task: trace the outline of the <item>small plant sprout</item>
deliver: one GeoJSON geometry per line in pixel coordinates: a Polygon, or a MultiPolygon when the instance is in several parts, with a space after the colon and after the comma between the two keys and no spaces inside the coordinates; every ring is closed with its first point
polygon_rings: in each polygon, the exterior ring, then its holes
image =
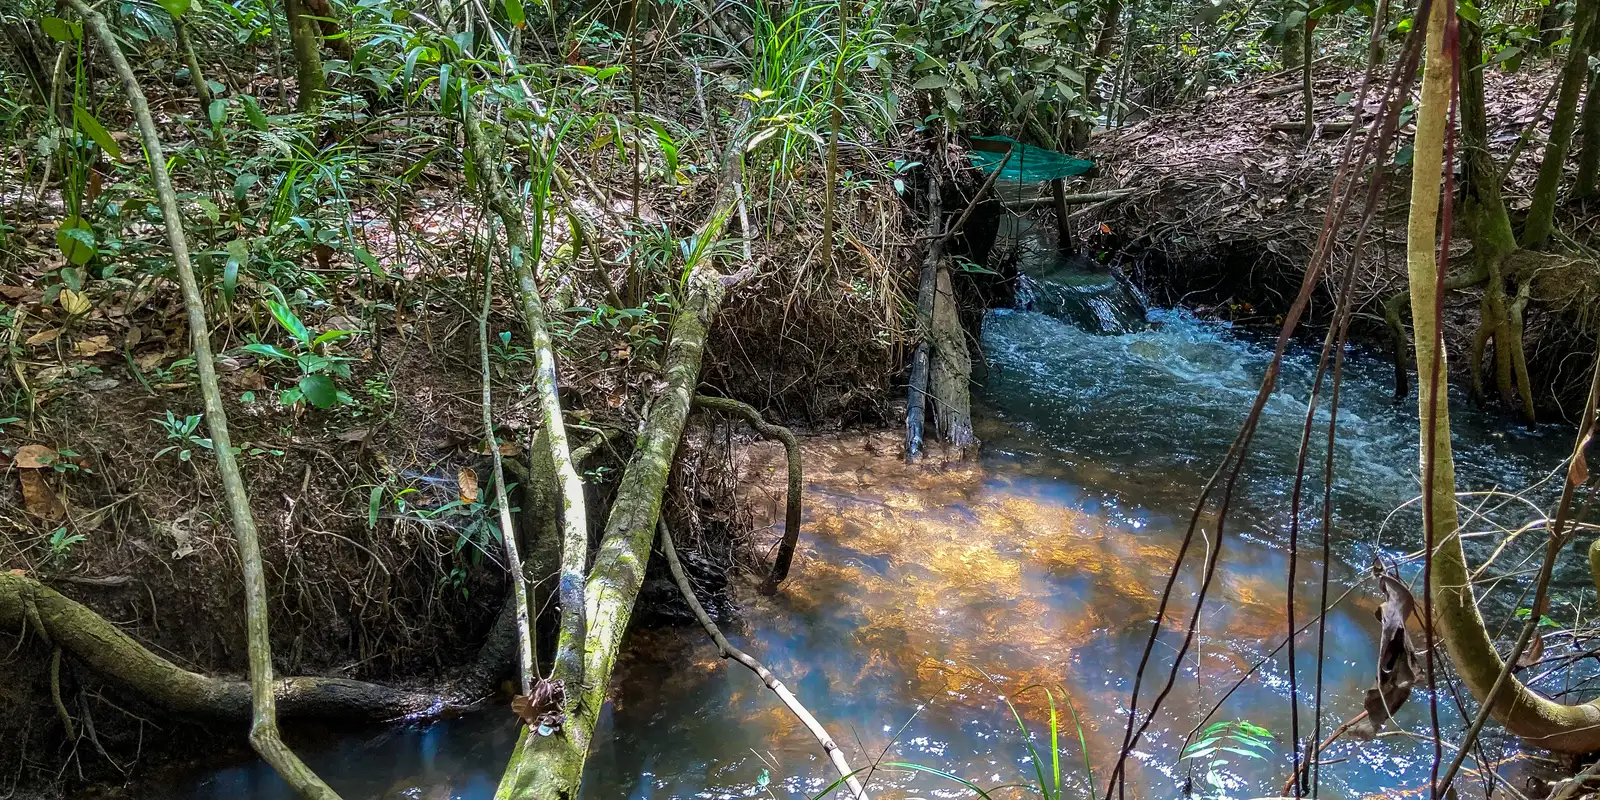
{"type": "Polygon", "coordinates": [[[60,565],[69,559],[73,546],[87,538],[82,534],[69,534],[67,527],[57,527],[48,537],[48,543],[50,551],[49,559],[52,564],[60,565]]]}
{"type": "Polygon", "coordinates": [[[335,379],[346,379],[350,377],[349,357],[337,355],[330,351],[329,346],[358,332],[351,330],[331,330],[318,333],[311,330],[294,312],[280,294],[267,303],[274,319],[289,336],[292,352],[268,343],[257,341],[244,345],[243,350],[271,361],[295,364],[301,375],[293,386],[279,389],[279,400],[285,407],[294,407],[304,402],[321,409],[330,409],[337,406],[355,404],[351,395],[337,386],[335,379]]]}
{"type": "Polygon", "coordinates": [[[177,452],[179,461],[186,462],[191,460],[194,450],[199,449],[212,450],[213,444],[210,438],[198,436],[196,432],[202,419],[202,414],[193,414],[179,419],[171,410],[167,410],[164,418],[154,418],[153,422],[165,432],[167,440],[177,442],[157,452],[156,458],[159,459],[169,453],[177,452]]]}

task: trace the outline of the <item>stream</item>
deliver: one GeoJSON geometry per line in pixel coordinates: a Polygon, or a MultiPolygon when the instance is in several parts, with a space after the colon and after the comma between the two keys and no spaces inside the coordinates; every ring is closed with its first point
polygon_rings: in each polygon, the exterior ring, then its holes
{"type": "MultiPolygon", "coordinates": [[[[722,623],[731,639],[767,664],[824,723],[857,767],[881,759],[925,765],[989,787],[1037,782],[1035,768],[1051,773],[1048,687],[1059,709],[1064,797],[1083,797],[1088,769],[1102,787],[1120,745],[1133,673],[1195,497],[1238,430],[1270,357],[1270,344],[1180,310],[1149,310],[1113,276],[1064,264],[1026,225],[1006,232],[1025,273],[1017,308],[990,311],[981,334],[986,363],[974,396],[983,455],[973,462],[899,463],[896,434],[821,437],[806,443],[806,519],[795,569],[778,597],[741,596],[739,618],[722,623]],[[1044,764],[1035,764],[1007,701],[1031,730],[1044,764]],[[1067,704],[1079,715],[1086,756],[1067,704]]],[[[1274,796],[1289,771],[1289,677],[1284,656],[1269,659],[1212,720],[1246,720],[1273,732],[1273,750],[1262,760],[1224,752],[1203,760],[1180,760],[1183,737],[1220,695],[1280,642],[1284,633],[1289,493],[1317,351],[1298,344],[1289,357],[1282,388],[1268,403],[1222,544],[1221,570],[1175,687],[1130,762],[1130,796],[1176,798],[1191,778],[1196,797],[1274,796]]],[[[815,742],[749,671],[722,660],[698,627],[633,631],[587,767],[583,798],[814,797],[836,778],[815,742]]],[[[1414,506],[1392,515],[1417,492],[1414,404],[1394,405],[1385,361],[1353,349],[1348,357],[1339,422],[1331,597],[1364,578],[1376,554],[1390,561],[1413,549],[1420,535],[1414,506]]],[[[340,738],[305,749],[309,764],[348,798],[491,798],[515,738],[512,714],[498,709],[467,717],[340,738]]],[[[1554,470],[1571,441],[1563,425],[1523,432],[1453,397],[1461,489],[1523,488],[1554,470]]],[[[1376,593],[1368,581],[1328,615],[1322,735],[1356,712],[1374,671],[1376,593]]],[[[1322,771],[1322,797],[1394,796],[1425,785],[1433,746],[1405,733],[1331,748],[1322,771]]],[[[288,799],[288,790],[264,764],[255,761],[176,778],[155,797],[288,799]]],[[[1307,482],[1296,592],[1299,622],[1313,619],[1320,571],[1320,467],[1307,482]]],[[[781,526],[782,450],[760,445],[746,453],[747,502],[781,526]]],[[[874,798],[970,798],[959,785],[937,776],[884,767],[871,775],[874,798]]],[[[1311,737],[1315,627],[1297,640],[1301,736],[1311,737]]],[[[1168,630],[1157,645],[1144,698],[1151,698],[1171,663],[1182,634],[1168,630]]],[[[1514,780],[1539,762],[1492,737],[1484,748],[1514,780]]],[[[1420,690],[1396,718],[1399,730],[1427,731],[1427,696],[1420,690]]],[[[1185,620],[1199,581],[1195,554],[1173,596],[1185,620]]],[[[1439,713],[1449,741],[1458,735],[1460,715],[1442,686],[1439,713]]],[[[1485,605],[1502,620],[1521,588],[1508,585],[1485,605]]],[[[1582,570],[1559,578],[1569,588],[1586,581],[1582,570]]],[[[1460,785],[1469,796],[1482,787],[1470,774],[1460,785]]],[[[1035,796],[1009,788],[995,797],[1035,796]]],[[[1573,613],[1558,601],[1551,616],[1573,613]]]]}

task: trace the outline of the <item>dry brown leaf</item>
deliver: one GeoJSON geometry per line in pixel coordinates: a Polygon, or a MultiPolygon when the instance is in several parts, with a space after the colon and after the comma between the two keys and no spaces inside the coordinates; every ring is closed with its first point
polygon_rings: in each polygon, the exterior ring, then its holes
{"type": "Polygon", "coordinates": [[[158,365],[167,358],[168,354],[163,350],[159,350],[134,357],[135,364],[142,370],[150,370],[158,365]]]}
{"type": "Polygon", "coordinates": [[[480,494],[479,489],[478,478],[474,470],[470,468],[462,468],[458,473],[458,487],[459,499],[466,504],[471,504],[477,502],[480,494]]]}
{"type": "Polygon", "coordinates": [[[65,518],[65,508],[49,486],[44,472],[37,469],[26,469],[18,471],[25,507],[29,513],[44,519],[53,521],[65,518]]]}
{"type": "Polygon", "coordinates": [[[1406,627],[1406,620],[1412,615],[1415,605],[1414,597],[1403,583],[1386,574],[1380,577],[1380,585],[1386,598],[1376,612],[1382,627],[1378,659],[1376,685],[1365,693],[1364,706],[1368,716],[1349,729],[1351,736],[1363,740],[1371,740],[1399,707],[1409,699],[1416,679],[1418,668],[1414,647],[1406,627]]]}
{"type": "Polygon", "coordinates": [[[6,285],[0,285],[0,295],[8,299],[13,300],[20,299],[28,295],[30,291],[27,287],[6,285]]]}
{"type": "Polygon", "coordinates": [[[337,439],[347,442],[357,442],[362,441],[368,438],[370,430],[366,428],[354,428],[338,434],[337,439]]]}
{"type": "Polygon", "coordinates": [[[91,357],[102,353],[109,352],[114,349],[110,344],[108,335],[99,335],[85,338],[73,344],[72,351],[75,356],[82,357],[91,357]]]}
{"type": "Polygon", "coordinates": [[[1583,451],[1579,450],[1570,469],[1570,480],[1574,486],[1581,486],[1587,482],[1590,476],[1589,470],[1586,463],[1586,458],[1583,451]]]}
{"type": "Polygon", "coordinates": [[[56,328],[41,331],[32,335],[25,341],[25,345],[30,346],[36,346],[49,343],[57,339],[62,333],[64,329],[56,328]]]}
{"type": "Polygon", "coordinates": [[[18,449],[13,457],[14,466],[23,469],[39,469],[48,467],[59,461],[59,456],[54,449],[44,445],[33,444],[24,446],[18,449]]]}

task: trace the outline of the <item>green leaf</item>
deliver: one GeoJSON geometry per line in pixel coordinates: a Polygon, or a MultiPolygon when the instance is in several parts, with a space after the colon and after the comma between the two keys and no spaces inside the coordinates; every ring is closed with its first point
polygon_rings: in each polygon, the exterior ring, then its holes
{"type": "Polygon", "coordinates": [[[80,105],[74,104],[74,117],[77,127],[92,139],[113,159],[120,159],[120,149],[109,133],[96,118],[80,105]]]}
{"type": "Polygon", "coordinates": [[[259,178],[256,174],[250,173],[241,173],[236,177],[233,190],[235,199],[237,203],[243,204],[246,199],[249,189],[259,182],[259,178]]]}
{"type": "Polygon", "coordinates": [[[191,0],[158,0],[159,4],[175,19],[181,18],[183,14],[187,12],[191,5],[191,0]]]}
{"type": "Polygon", "coordinates": [[[333,408],[338,402],[338,391],[330,377],[324,375],[308,375],[301,378],[298,384],[299,391],[311,404],[321,409],[333,408]]]}
{"type": "Polygon", "coordinates": [[[504,4],[507,15],[510,22],[515,28],[521,28],[526,25],[524,9],[521,0],[505,0],[504,4]]]}
{"type": "Polygon", "coordinates": [[[269,127],[269,122],[256,99],[250,95],[242,95],[240,99],[245,111],[247,119],[253,128],[259,131],[267,131],[269,127]]]}
{"type": "Polygon", "coordinates": [[[41,19],[41,27],[46,34],[58,42],[67,43],[78,41],[82,38],[82,30],[81,23],[68,21],[60,18],[47,16],[41,19]]]}
{"type": "Polygon", "coordinates": [[[220,219],[220,210],[214,201],[204,197],[195,197],[194,201],[204,212],[209,220],[213,223],[217,223],[220,219]]]}
{"type": "Polygon", "coordinates": [[[375,529],[377,522],[383,494],[383,485],[376,485],[371,488],[369,496],[369,501],[367,523],[369,530],[375,529]]]}
{"type": "Polygon", "coordinates": [[[1247,757],[1260,760],[1264,760],[1264,756],[1254,751],[1232,746],[1222,746],[1221,750],[1233,753],[1247,757]]]}
{"type": "Polygon", "coordinates": [[[360,333],[362,331],[352,330],[329,330],[316,337],[310,344],[314,347],[344,338],[360,333]]]}
{"type": "Polygon", "coordinates": [[[384,274],[376,259],[369,251],[362,247],[357,246],[352,248],[353,254],[358,262],[368,269],[371,274],[379,276],[383,276],[384,274]]]}
{"type": "Polygon", "coordinates": [[[942,74],[935,73],[924,76],[914,83],[912,88],[919,90],[943,88],[947,85],[947,77],[942,74]]]}
{"type": "Polygon", "coordinates": [[[213,126],[221,126],[226,117],[227,100],[221,98],[216,98],[208,105],[208,117],[213,126]]]}
{"type": "Polygon", "coordinates": [[[259,342],[254,342],[244,345],[241,349],[254,354],[270,358],[285,360],[294,360],[292,355],[273,345],[259,342]]]}
{"type": "Polygon", "coordinates": [[[228,254],[224,267],[222,285],[222,289],[225,300],[231,303],[237,286],[238,274],[242,265],[248,263],[250,256],[250,244],[248,239],[240,238],[229,242],[226,247],[228,254]]]}
{"type": "Polygon", "coordinates": [[[58,247],[72,264],[79,265],[87,263],[96,254],[96,243],[91,225],[80,217],[72,216],[63,220],[56,236],[58,247]]]}
{"type": "Polygon", "coordinates": [[[276,321],[294,338],[302,344],[310,344],[312,338],[306,325],[284,303],[277,300],[269,300],[269,308],[276,321]]]}

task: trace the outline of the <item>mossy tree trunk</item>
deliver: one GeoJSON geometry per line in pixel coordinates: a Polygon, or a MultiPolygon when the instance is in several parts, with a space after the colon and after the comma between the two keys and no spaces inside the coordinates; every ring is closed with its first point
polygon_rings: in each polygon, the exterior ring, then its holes
{"type": "MultiPolygon", "coordinates": [[[[1600,72],[1591,71],[1588,76],[1588,88],[1583,102],[1579,130],[1580,149],[1578,159],[1578,171],[1570,196],[1573,200],[1586,200],[1595,196],[1600,178],[1600,90],[1600,72]]],[[[1600,38],[1600,21],[1597,21],[1589,37],[1592,51],[1596,40],[1600,38]]]]}
{"type": "Polygon", "coordinates": [[[1519,249],[1501,193],[1499,169],[1488,150],[1481,33],[1477,25],[1463,18],[1459,23],[1463,63],[1460,86],[1463,160],[1466,182],[1463,191],[1463,215],[1474,244],[1474,271],[1485,275],[1480,330],[1469,367],[1475,394],[1482,394],[1482,350],[1493,340],[1496,387],[1502,404],[1509,408],[1518,404],[1531,422],[1534,412],[1520,330],[1514,330],[1504,271],[1507,256],[1519,249]]]}
{"type": "MultiPolygon", "coordinates": [[[[1414,331],[1414,349],[1418,369],[1422,470],[1432,481],[1422,489],[1427,495],[1427,523],[1436,537],[1431,580],[1435,629],[1443,640],[1462,682],[1479,701],[1488,696],[1504,667],[1477,606],[1459,533],[1448,396],[1442,383],[1447,372],[1438,299],[1437,234],[1443,148],[1454,58],[1445,48],[1446,3],[1434,3],[1428,24],[1425,69],[1415,135],[1410,216],[1407,233],[1407,260],[1414,331]]],[[[1492,707],[1493,716],[1512,734],[1556,751],[1580,753],[1600,749],[1600,708],[1593,704],[1566,706],[1538,695],[1513,678],[1509,690],[1499,693],[1492,707]]]]}
{"type": "Polygon", "coordinates": [[[296,106],[299,111],[306,112],[316,109],[320,104],[326,83],[319,47],[319,35],[314,21],[309,18],[305,0],[284,0],[292,48],[296,63],[297,87],[298,92],[296,106]]]}
{"type": "Polygon", "coordinates": [[[576,797],[591,737],[605,700],[610,678],[648,563],[666,483],[697,383],[708,328],[721,303],[725,290],[721,276],[702,266],[691,273],[686,292],[671,329],[666,360],[666,387],[657,395],[621,480],[585,587],[587,630],[583,648],[585,682],[580,693],[567,698],[561,729],[546,737],[524,727],[496,794],[497,800],[571,800],[576,797]]]}

